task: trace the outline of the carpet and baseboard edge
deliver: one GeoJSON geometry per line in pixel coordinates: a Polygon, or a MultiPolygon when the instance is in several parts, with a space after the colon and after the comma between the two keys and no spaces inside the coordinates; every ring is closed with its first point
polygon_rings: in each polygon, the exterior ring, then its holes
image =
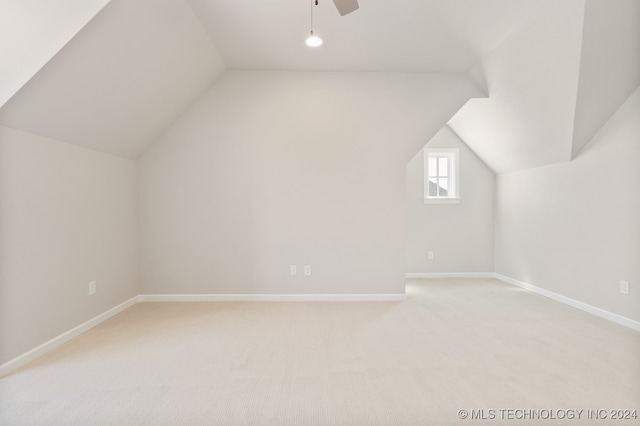
{"type": "Polygon", "coordinates": [[[406,294],[159,294],[157,295],[138,295],[77,326],[24,353],[0,365],[0,378],[1,378],[42,356],[123,311],[139,303],[146,302],[231,302],[235,301],[266,302],[372,302],[385,301],[394,302],[406,300],[406,294]]]}
{"type": "Polygon", "coordinates": [[[405,275],[407,279],[426,279],[457,278],[494,278],[508,284],[513,285],[575,308],[640,332],[640,322],[605,310],[570,298],[534,285],[513,278],[499,273],[491,272],[466,272],[464,273],[408,273],[405,275]]]}
{"type": "MultiPolygon", "coordinates": [[[[138,295],[75,327],[13,359],[8,361],[0,366],[0,378],[3,377],[105,321],[138,303],[147,302],[212,302],[235,301],[277,302],[296,301],[323,301],[328,302],[351,301],[401,301],[406,299],[406,294],[180,294],[166,295],[138,295]]],[[[633,320],[561,295],[498,273],[480,272],[478,273],[406,273],[406,279],[435,278],[494,278],[504,282],[527,290],[629,328],[640,331],[640,321],[633,320]]]]}
{"type": "Polygon", "coordinates": [[[640,322],[605,310],[570,298],[533,285],[498,273],[494,273],[495,278],[506,283],[522,288],[553,300],[570,306],[629,328],[640,331],[640,322]]]}
{"type": "Polygon", "coordinates": [[[87,321],[59,335],[19,356],[8,361],[0,366],[0,378],[12,372],[38,358],[50,352],[56,348],[78,336],[138,303],[140,296],[135,296],[122,303],[87,321]]]}

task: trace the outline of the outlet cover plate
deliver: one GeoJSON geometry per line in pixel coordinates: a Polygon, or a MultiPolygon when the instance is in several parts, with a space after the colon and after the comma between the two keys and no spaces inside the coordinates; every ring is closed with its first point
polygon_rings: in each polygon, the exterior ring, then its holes
{"type": "Polygon", "coordinates": [[[621,280],[619,284],[619,289],[620,293],[627,295],[629,295],[630,290],[629,287],[629,282],[627,281],[621,280]]]}

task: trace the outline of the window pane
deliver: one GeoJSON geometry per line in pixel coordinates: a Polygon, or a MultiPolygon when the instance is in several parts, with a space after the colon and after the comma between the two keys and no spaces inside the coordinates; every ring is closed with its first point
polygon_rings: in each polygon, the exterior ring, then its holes
{"type": "Polygon", "coordinates": [[[428,162],[428,170],[429,176],[437,176],[437,158],[433,157],[429,157],[428,162]]]}
{"type": "Polygon", "coordinates": [[[438,190],[437,179],[433,178],[429,178],[428,183],[428,196],[431,197],[436,197],[438,194],[438,190]]]}
{"type": "Polygon", "coordinates": [[[448,160],[450,160],[446,157],[440,157],[438,158],[439,166],[439,171],[438,175],[441,176],[447,176],[449,175],[448,170],[448,160]]]}
{"type": "Polygon", "coordinates": [[[453,199],[457,200],[460,192],[459,185],[459,149],[429,149],[425,148],[423,151],[424,171],[424,202],[429,203],[448,202],[453,199]]]}
{"type": "Polygon", "coordinates": [[[439,179],[438,180],[438,187],[439,185],[438,191],[438,195],[444,197],[448,195],[449,186],[449,182],[448,178],[441,178],[439,179]]]}

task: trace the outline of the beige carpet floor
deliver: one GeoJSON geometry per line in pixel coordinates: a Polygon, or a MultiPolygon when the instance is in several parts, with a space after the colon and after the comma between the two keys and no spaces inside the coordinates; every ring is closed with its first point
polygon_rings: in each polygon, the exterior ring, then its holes
{"type": "Polygon", "coordinates": [[[288,303],[140,303],[20,370],[0,379],[0,425],[349,425],[596,424],[637,425],[640,419],[611,420],[613,410],[640,410],[640,333],[495,280],[447,280],[408,280],[408,299],[402,302],[288,303]]]}

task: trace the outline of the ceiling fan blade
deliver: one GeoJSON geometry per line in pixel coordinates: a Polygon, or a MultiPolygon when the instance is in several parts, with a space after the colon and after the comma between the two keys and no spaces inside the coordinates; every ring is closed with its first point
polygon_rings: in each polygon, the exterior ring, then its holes
{"type": "Polygon", "coordinates": [[[333,0],[333,1],[339,12],[341,16],[351,13],[359,8],[358,1],[356,0],[333,0]]]}

